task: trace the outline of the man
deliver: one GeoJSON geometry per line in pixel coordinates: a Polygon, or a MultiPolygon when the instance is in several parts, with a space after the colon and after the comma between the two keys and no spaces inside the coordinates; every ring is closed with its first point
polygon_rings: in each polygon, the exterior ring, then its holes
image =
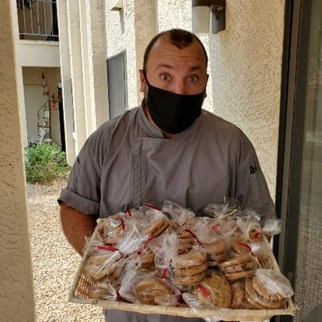
{"type": "MultiPolygon", "coordinates": [[[[264,216],[274,216],[274,205],[270,196],[253,147],[241,130],[228,122],[200,108],[206,95],[207,75],[207,55],[204,47],[198,38],[190,32],[178,29],[173,29],[162,33],[153,38],[145,52],[143,70],[140,70],[141,92],[145,93],[142,106],[129,110],[121,116],[106,123],[90,136],[81,151],[75,163],[66,188],[62,191],[59,201],[61,205],[61,220],[66,237],[78,253],[82,255],[85,243],[84,237],[92,234],[98,217],[105,217],[120,211],[150,203],[160,207],[166,199],[191,208],[198,214],[208,205],[213,203],[222,204],[225,197],[237,198],[243,208],[250,208],[264,216]]],[[[204,321],[201,319],[188,319],[176,317],[137,314],[118,311],[107,311],[106,316],[109,322],[144,321],[204,321]]]]}

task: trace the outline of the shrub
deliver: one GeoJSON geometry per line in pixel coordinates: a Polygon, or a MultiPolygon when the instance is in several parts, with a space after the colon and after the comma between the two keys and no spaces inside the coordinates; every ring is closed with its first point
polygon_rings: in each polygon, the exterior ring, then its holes
{"type": "Polygon", "coordinates": [[[31,146],[25,149],[25,166],[26,178],[27,182],[34,183],[38,183],[49,184],[59,178],[66,176],[70,169],[67,163],[66,159],[66,155],[57,144],[47,143],[48,142],[37,145],[31,146]]]}

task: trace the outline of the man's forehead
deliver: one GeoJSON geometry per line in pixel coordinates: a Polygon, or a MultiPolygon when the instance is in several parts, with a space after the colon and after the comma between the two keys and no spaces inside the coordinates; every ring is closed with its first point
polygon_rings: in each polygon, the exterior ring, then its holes
{"type": "Polygon", "coordinates": [[[159,38],[155,43],[151,49],[149,57],[153,62],[157,57],[161,65],[163,60],[165,61],[169,59],[177,57],[181,61],[188,61],[192,59],[196,60],[201,62],[199,63],[205,63],[206,59],[203,51],[200,45],[195,39],[190,43],[180,48],[176,45],[171,42],[170,37],[165,35],[159,38]]]}
{"type": "Polygon", "coordinates": [[[180,50],[194,46],[199,43],[194,39],[192,39],[191,43],[187,43],[181,46],[180,48],[180,45],[175,45],[177,44],[173,43],[169,35],[168,34],[164,34],[166,35],[163,35],[159,38],[157,40],[153,45],[151,49],[152,52],[153,50],[157,51],[163,48],[164,47],[172,47],[177,49],[180,50]]]}

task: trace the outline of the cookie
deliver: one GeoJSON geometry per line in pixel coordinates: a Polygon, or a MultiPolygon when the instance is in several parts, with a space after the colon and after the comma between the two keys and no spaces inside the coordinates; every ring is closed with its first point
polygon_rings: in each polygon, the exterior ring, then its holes
{"type": "Polygon", "coordinates": [[[87,260],[84,266],[84,271],[85,273],[88,278],[94,281],[99,281],[113,273],[113,272],[115,268],[115,262],[121,258],[121,254],[118,252],[106,252],[106,254],[102,253],[96,254],[95,253],[87,259],[87,260]]]}
{"type": "Polygon", "coordinates": [[[271,293],[268,292],[266,287],[260,282],[256,276],[254,276],[253,281],[253,286],[256,292],[261,296],[268,299],[273,300],[278,300],[282,298],[284,297],[282,296],[278,296],[277,294],[271,293]]]}
{"type": "Polygon", "coordinates": [[[200,282],[206,277],[206,272],[205,270],[197,274],[188,276],[182,276],[176,275],[176,279],[177,283],[183,286],[190,286],[200,282]]]}
{"type": "Polygon", "coordinates": [[[214,267],[220,264],[221,262],[220,261],[212,260],[207,260],[208,266],[209,267],[214,267]]]}
{"type": "Polygon", "coordinates": [[[187,238],[179,238],[179,242],[178,253],[181,254],[186,253],[191,250],[192,247],[195,241],[193,238],[189,237],[187,238]]]}
{"type": "Polygon", "coordinates": [[[245,288],[244,283],[240,282],[235,282],[231,284],[232,292],[233,296],[232,297],[232,301],[231,308],[233,308],[237,309],[238,308],[242,308],[243,303],[245,299],[245,288]]]}
{"type": "Polygon", "coordinates": [[[234,257],[224,262],[219,265],[220,269],[224,270],[226,267],[231,266],[238,265],[247,262],[251,261],[253,258],[254,257],[250,254],[243,254],[234,257]]]}
{"type": "Polygon", "coordinates": [[[259,305],[265,308],[273,309],[277,309],[282,307],[286,304],[284,300],[271,300],[267,298],[265,298],[259,295],[254,288],[253,283],[253,279],[254,278],[250,277],[246,279],[246,281],[245,288],[246,292],[249,296],[249,298],[253,301],[248,301],[250,302],[254,302],[259,305]]]}
{"type": "Polygon", "coordinates": [[[100,218],[98,221],[97,225],[97,229],[102,237],[106,245],[107,244],[116,244],[121,237],[122,237],[125,230],[124,215],[123,213],[117,213],[119,214],[112,215],[106,218],[100,218]]]}
{"type": "Polygon", "coordinates": [[[253,270],[255,267],[256,269],[256,263],[254,260],[250,260],[250,261],[239,264],[226,267],[225,266],[224,272],[227,273],[236,273],[244,271],[253,270]]]}
{"type": "Polygon", "coordinates": [[[155,268],[155,262],[154,264],[155,255],[152,250],[148,248],[149,249],[146,249],[140,254],[141,262],[142,269],[153,270],[151,269],[155,268]]]}
{"type": "Polygon", "coordinates": [[[115,298],[116,291],[114,287],[107,281],[103,281],[101,282],[95,283],[91,285],[89,285],[88,294],[90,298],[98,299],[103,300],[110,300],[115,298]]]}
{"type": "Polygon", "coordinates": [[[247,301],[248,305],[249,310],[250,309],[254,309],[259,310],[267,309],[266,307],[259,304],[252,299],[250,295],[246,292],[245,293],[245,297],[247,301]]]}
{"type": "Polygon", "coordinates": [[[245,241],[236,239],[232,241],[232,248],[235,253],[240,254],[246,254],[251,253],[252,250],[251,249],[250,244],[245,241]]]}
{"type": "Polygon", "coordinates": [[[185,254],[178,255],[175,259],[173,264],[174,264],[175,275],[177,283],[178,283],[184,286],[192,285],[201,281],[206,275],[206,271],[208,267],[207,258],[207,254],[203,251],[196,250],[192,250],[185,254]]]}
{"type": "Polygon", "coordinates": [[[178,232],[177,234],[179,239],[184,239],[189,238],[187,239],[193,238],[192,232],[188,229],[183,229],[179,231],[178,232]]]}
{"type": "Polygon", "coordinates": [[[205,252],[197,250],[191,250],[191,251],[185,254],[179,255],[174,259],[174,267],[177,269],[191,267],[202,265],[205,261],[206,263],[207,256],[205,252]]]}
{"type": "Polygon", "coordinates": [[[248,271],[244,271],[233,273],[224,273],[225,277],[230,281],[234,281],[242,279],[246,277],[254,274],[254,271],[252,270],[246,270],[248,271]]]}
{"type": "Polygon", "coordinates": [[[154,278],[150,279],[144,280],[138,283],[135,287],[135,293],[138,301],[145,304],[156,305],[158,304],[158,298],[162,298],[171,295],[172,291],[170,287],[157,278],[154,278]]]}
{"type": "Polygon", "coordinates": [[[205,249],[207,253],[211,253],[215,254],[224,253],[222,252],[226,251],[226,244],[224,240],[220,239],[218,239],[211,243],[203,243],[202,245],[204,249],[205,249]]]}
{"type": "Polygon", "coordinates": [[[159,216],[155,216],[155,217],[150,223],[143,231],[142,233],[145,235],[151,236],[152,237],[156,237],[160,235],[168,228],[170,224],[169,221],[165,215],[157,215],[159,216]]]}
{"type": "Polygon", "coordinates": [[[232,300],[232,290],[230,285],[226,278],[220,274],[214,273],[204,279],[194,288],[193,292],[201,303],[209,307],[220,308],[226,308],[230,307],[232,300]]]}
{"type": "Polygon", "coordinates": [[[207,261],[203,262],[205,263],[195,266],[194,266],[183,268],[177,268],[176,273],[177,276],[190,276],[198,274],[207,270],[208,266],[207,261]]]}
{"type": "Polygon", "coordinates": [[[219,239],[211,243],[205,243],[202,245],[206,252],[207,252],[207,256],[208,260],[213,261],[215,261],[219,263],[227,259],[228,256],[227,251],[227,247],[225,241],[221,239],[219,239]]]}
{"type": "Polygon", "coordinates": [[[257,287],[259,292],[263,297],[271,299],[277,298],[280,299],[289,297],[293,295],[293,290],[289,281],[281,272],[275,269],[267,269],[259,268],[256,272],[256,277],[255,284],[257,287]]]}
{"type": "Polygon", "coordinates": [[[226,260],[228,256],[227,252],[222,252],[224,253],[208,253],[207,256],[208,260],[212,261],[216,261],[216,262],[220,263],[226,260]]]}

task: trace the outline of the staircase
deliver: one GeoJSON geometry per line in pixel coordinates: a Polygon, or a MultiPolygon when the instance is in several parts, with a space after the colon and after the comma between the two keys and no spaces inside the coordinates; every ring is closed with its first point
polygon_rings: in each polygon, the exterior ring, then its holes
{"type": "Polygon", "coordinates": [[[52,103],[53,99],[51,98],[43,104],[38,110],[37,115],[37,121],[38,135],[32,137],[28,139],[28,144],[31,145],[40,144],[43,142],[50,142],[52,141],[51,136],[51,109],[50,104],[52,103]]]}

